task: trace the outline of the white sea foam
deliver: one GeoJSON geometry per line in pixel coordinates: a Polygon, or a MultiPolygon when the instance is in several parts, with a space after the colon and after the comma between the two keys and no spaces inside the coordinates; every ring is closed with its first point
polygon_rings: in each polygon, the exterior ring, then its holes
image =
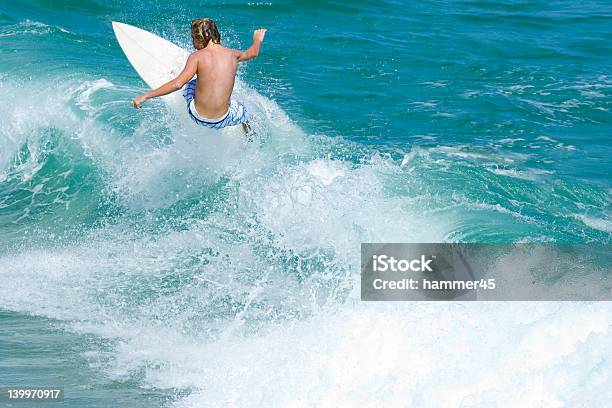
{"type": "Polygon", "coordinates": [[[30,179],[40,168],[42,164],[37,161],[44,151],[44,147],[39,141],[44,130],[54,129],[71,134],[78,125],[78,121],[75,115],[67,108],[65,95],[58,89],[40,89],[34,82],[17,83],[1,81],[0,86],[3,96],[0,100],[0,109],[2,113],[0,117],[0,141],[4,147],[0,151],[0,179],[5,177],[7,169],[19,155],[19,150],[26,144],[29,156],[28,160],[20,162],[18,171],[24,179],[30,179]],[[40,97],[35,100],[30,97],[35,94],[40,97]]]}
{"type": "Polygon", "coordinates": [[[390,305],[368,304],[348,306],[336,314],[325,313],[311,320],[276,329],[262,336],[211,345],[203,349],[182,343],[173,354],[179,363],[158,379],[181,377],[186,385],[202,389],[179,403],[177,407],[196,407],[210,402],[243,406],[382,406],[457,406],[459,400],[471,406],[547,405],[558,406],[587,402],[596,405],[606,402],[612,395],[606,384],[610,381],[610,365],[600,358],[612,351],[609,340],[612,315],[609,307],[602,305],[514,304],[449,305],[417,304],[390,305]],[[183,371],[176,370],[176,366],[189,368],[183,371]]]}
{"type": "Polygon", "coordinates": [[[506,138],[498,140],[501,143],[508,144],[512,144],[516,142],[520,142],[526,140],[523,138],[506,138]]]}
{"type": "Polygon", "coordinates": [[[432,108],[437,106],[437,101],[419,101],[415,102],[411,102],[410,104],[413,105],[418,108],[432,108]]]}
{"type": "Polygon", "coordinates": [[[534,181],[542,180],[542,176],[553,174],[555,172],[539,169],[529,168],[521,170],[515,169],[511,169],[495,167],[487,167],[487,170],[495,174],[520,179],[534,181]]]}
{"type": "Polygon", "coordinates": [[[54,32],[69,33],[69,31],[59,26],[52,26],[36,21],[27,19],[21,22],[4,26],[0,28],[0,37],[13,37],[25,35],[46,35],[54,32]]]}
{"type": "MultiPolygon", "coordinates": [[[[142,285],[161,280],[186,257],[211,244],[222,250],[224,245],[208,226],[166,236],[155,242],[148,238],[118,242],[108,241],[50,252],[34,252],[0,260],[0,273],[7,284],[0,288],[1,307],[75,322],[70,329],[117,340],[111,356],[95,349],[87,354],[94,361],[108,360],[100,368],[108,377],[122,381],[142,371],[146,387],[191,389],[193,394],[176,402],[177,407],[232,404],[242,406],[402,406],[407,403],[420,406],[454,405],[461,400],[476,406],[506,405],[516,401],[514,395],[519,394],[522,405],[545,402],[553,407],[587,400],[596,405],[608,399],[612,368],[602,357],[611,353],[612,308],[606,303],[409,303],[393,304],[361,303],[356,292],[344,301],[321,309],[315,307],[316,287],[301,284],[278,269],[260,276],[263,280],[247,286],[240,284],[241,275],[257,265],[248,248],[239,244],[224,249],[240,255],[239,263],[224,269],[222,256],[205,267],[216,280],[216,286],[186,285],[172,293],[139,300],[142,285]],[[221,330],[226,335],[212,336],[205,331],[193,332],[193,323],[214,304],[209,301],[216,291],[228,297],[250,289],[259,303],[243,303],[252,309],[232,320],[223,319],[202,324],[221,330]],[[238,329],[263,312],[267,316],[272,310],[273,302],[281,309],[308,309],[310,317],[294,320],[273,321],[248,334],[238,329]]],[[[354,272],[344,278],[358,288],[358,278],[354,272]]],[[[340,234],[331,244],[338,245],[345,236],[340,234]]]]}
{"type": "Polygon", "coordinates": [[[574,216],[581,221],[586,225],[591,228],[605,232],[612,233],[612,222],[608,219],[593,217],[581,214],[574,216]]]}
{"type": "Polygon", "coordinates": [[[262,120],[254,123],[261,136],[254,146],[239,139],[229,139],[229,148],[192,132],[186,124],[176,124],[163,107],[152,105],[128,137],[99,119],[111,106],[118,122],[122,115],[113,103],[119,98],[130,109],[126,90],[100,77],[65,89],[39,89],[43,103],[35,108],[13,86],[8,94],[15,97],[0,126],[2,140],[11,143],[3,157],[5,165],[27,139],[36,149],[37,128],[56,127],[78,143],[99,169],[101,178],[125,212],[125,217],[83,233],[85,238],[69,245],[26,250],[0,257],[0,308],[60,319],[66,329],[113,340],[110,353],[92,346],[87,355],[108,378],[122,380],[142,377],[143,385],[168,389],[190,389],[192,394],[175,402],[177,407],[216,406],[449,406],[460,400],[471,406],[506,406],[517,401],[523,405],[571,405],[586,400],[595,407],[608,400],[612,367],[601,357],[611,354],[612,307],[605,303],[498,304],[494,303],[447,304],[433,303],[376,304],[359,302],[359,243],[364,242],[444,242],[456,229],[462,211],[488,210],[530,224],[534,220],[502,206],[457,199],[454,211],[435,211],[430,206],[435,198],[419,191],[418,171],[435,155],[475,162],[506,162],[505,156],[476,153],[464,147],[416,148],[401,163],[372,151],[358,163],[328,156],[335,140],[308,138],[276,104],[241,84],[239,91],[262,120]],[[216,208],[209,214],[176,216],[178,227],[161,223],[162,232],[153,232],[158,215],[196,191],[219,186],[223,194],[206,196],[216,208]],[[37,122],[26,120],[37,111],[37,122]],[[168,136],[166,143],[155,136],[160,134],[168,136]],[[415,190],[396,192],[415,185],[415,190]]]}

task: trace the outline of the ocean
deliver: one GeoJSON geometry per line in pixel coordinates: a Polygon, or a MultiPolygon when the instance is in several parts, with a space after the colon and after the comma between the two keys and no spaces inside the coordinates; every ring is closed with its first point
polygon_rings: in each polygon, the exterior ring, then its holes
{"type": "MultiPolygon", "coordinates": [[[[234,1],[0,0],[0,386],[44,385],[65,387],[65,407],[167,407],[238,406],[242,407],[373,406],[607,406],[612,402],[612,305],[608,302],[417,302],[361,302],[359,288],[361,242],[611,243],[612,227],[610,172],[612,165],[612,6],[609,1],[392,1],[234,1]],[[200,17],[216,18],[225,46],[247,49],[254,29],[268,28],[260,56],[238,69],[246,104],[253,107],[258,140],[220,160],[223,168],[211,168],[206,159],[206,139],[185,132],[161,100],[148,101],[139,112],[129,102],[147,89],[128,62],[115,39],[110,21],[130,23],[190,49],[189,22],[200,17]]],[[[553,264],[544,276],[570,273],[553,264]]]]}

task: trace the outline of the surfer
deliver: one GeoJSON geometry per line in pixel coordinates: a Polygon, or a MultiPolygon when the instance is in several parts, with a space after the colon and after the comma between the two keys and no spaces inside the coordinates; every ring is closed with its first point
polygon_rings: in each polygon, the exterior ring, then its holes
{"type": "Polygon", "coordinates": [[[161,86],[132,100],[133,108],[140,109],[142,103],[149,99],[166,95],[184,87],[183,92],[189,116],[199,125],[215,129],[242,124],[245,133],[249,136],[252,131],[249,124],[247,111],[243,104],[231,98],[237,69],[237,64],[254,58],[259,55],[260,47],[266,33],[265,29],[254,30],[252,45],[246,50],[242,51],[226,48],[221,45],[221,36],[213,19],[194,19],[191,24],[191,33],[193,45],[197,50],[190,55],[182,72],[174,79],[161,86]]]}

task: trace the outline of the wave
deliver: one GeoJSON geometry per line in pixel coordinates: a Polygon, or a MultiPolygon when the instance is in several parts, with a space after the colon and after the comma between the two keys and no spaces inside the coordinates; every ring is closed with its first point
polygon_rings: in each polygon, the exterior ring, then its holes
{"type": "Polygon", "coordinates": [[[359,302],[359,243],[368,242],[518,241],[536,237],[542,241],[587,239],[605,241],[610,236],[581,222],[567,223],[579,212],[577,203],[603,209],[608,195],[591,186],[571,187],[550,173],[529,167],[533,155],[460,146],[415,147],[408,150],[368,147],[340,138],[305,134],[276,103],[238,81],[238,93],[256,114],[253,124],[260,137],[252,145],[233,135],[216,139],[187,127],[161,102],[152,102],[141,112],[131,110],[128,99],[140,89],[122,85],[113,78],[71,76],[66,80],[2,81],[0,140],[7,148],[0,151],[0,224],[7,244],[0,257],[0,308],[57,319],[66,330],[109,338],[111,353],[92,346],[86,354],[109,378],[120,381],[135,378],[145,387],[189,389],[193,394],[176,402],[178,408],[230,402],[243,406],[306,404],[339,405],[410,402],[414,405],[445,403],[444,391],[454,387],[468,404],[506,403],[506,390],[518,390],[528,405],[533,394],[541,401],[576,401],[578,389],[588,383],[594,404],[605,392],[606,374],[595,375],[600,363],[594,356],[609,353],[610,308],[602,305],[443,305],[439,304],[373,305],[359,302]],[[494,375],[496,365],[476,371],[501,351],[510,374],[494,375]],[[564,382],[557,378],[571,368],[581,373],[564,382]],[[561,340],[546,335],[547,331],[571,332],[561,340]],[[544,184],[556,186],[551,193],[542,190],[544,184]],[[559,363],[559,355],[573,363],[559,363]]]}
{"type": "Polygon", "coordinates": [[[34,36],[51,34],[56,33],[62,33],[69,34],[69,31],[61,27],[48,25],[40,22],[27,19],[22,22],[0,26],[0,38],[5,37],[20,37],[34,35],[34,36]]]}

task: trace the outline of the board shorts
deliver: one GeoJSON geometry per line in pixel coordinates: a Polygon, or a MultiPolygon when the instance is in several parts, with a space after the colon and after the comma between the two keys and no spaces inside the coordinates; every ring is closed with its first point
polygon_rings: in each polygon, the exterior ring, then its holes
{"type": "Polygon", "coordinates": [[[218,118],[212,119],[201,117],[196,110],[194,98],[195,98],[196,79],[192,79],[189,83],[186,84],[183,90],[183,96],[186,102],[189,116],[199,125],[215,129],[220,129],[228,126],[232,126],[242,124],[248,120],[248,113],[243,104],[235,100],[231,100],[229,108],[225,115],[218,118]]]}

